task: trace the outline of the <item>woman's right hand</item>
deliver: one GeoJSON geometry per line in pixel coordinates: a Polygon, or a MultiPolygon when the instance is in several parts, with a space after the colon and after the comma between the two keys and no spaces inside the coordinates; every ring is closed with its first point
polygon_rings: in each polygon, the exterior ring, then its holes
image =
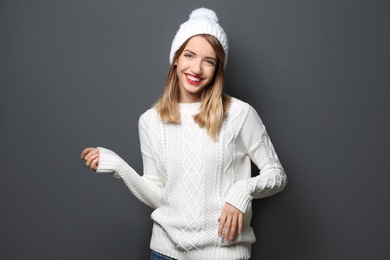
{"type": "Polygon", "coordinates": [[[99,163],[99,150],[98,148],[94,148],[88,147],[90,148],[85,148],[82,152],[80,158],[86,161],[86,165],[95,171],[97,171],[99,163]]]}

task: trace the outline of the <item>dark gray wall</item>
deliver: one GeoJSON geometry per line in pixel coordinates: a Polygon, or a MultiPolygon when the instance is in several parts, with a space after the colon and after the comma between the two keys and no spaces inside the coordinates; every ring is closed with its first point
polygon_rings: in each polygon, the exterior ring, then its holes
{"type": "Polygon", "coordinates": [[[289,178],[288,188],[276,196],[254,202],[253,224],[258,238],[253,250],[253,259],[390,259],[390,227],[388,150],[390,146],[389,97],[390,75],[390,1],[320,0],[292,1],[198,1],[192,4],[185,1],[51,1],[2,1],[0,8],[0,259],[148,259],[151,228],[150,210],[134,198],[121,181],[107,176],[98,176],[84,166],[78,155],[85,146],[103,146],[114,150],[138,171],[142,170],[137,131],[137,119],[160,95],[168,68],[168,56],[171,42],[179,26],[194,8],[204,6],[215,9],[228,35],[231,49],[226,72],[226,92],[248,102],[256,108],[266,125],[289,178]]]}

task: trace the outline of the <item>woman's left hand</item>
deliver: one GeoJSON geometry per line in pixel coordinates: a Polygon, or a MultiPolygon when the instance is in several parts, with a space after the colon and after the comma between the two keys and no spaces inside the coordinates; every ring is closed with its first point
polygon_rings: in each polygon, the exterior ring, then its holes
{"type": "Polygon", "coordinates": [[[236,232],[237,230],[239,235],[242,231],[243,217],[244,214],[239,210],[230,204],[226,202],[219,219],[218,235],[220,238],[223,234],[224,240],[225,241],[232,240],[235,238],[236,232]]]}

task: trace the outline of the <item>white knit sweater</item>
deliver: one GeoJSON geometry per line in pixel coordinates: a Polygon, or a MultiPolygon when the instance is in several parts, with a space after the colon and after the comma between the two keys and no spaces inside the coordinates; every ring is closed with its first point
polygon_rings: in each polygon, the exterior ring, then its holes
{"type": "Polygon", "coordinates": [[[124,161],[112,151],[100,147],[100,158],[98,172],[109,172],[122,179],[137,198],[154,209],[152,216],[154,223],[151,245],[151,249],[177,259],[233,259],[250,259],[251,244],[255,242],[255,236],[250,224],[252,215],[251,202],[253,198],[261,198],[272,195],[282,190],[286,184],[287,178],[261,120],[254,109],[250,105],[232,97],[228,113],[220,132],[218,142],[212,140],[204,128],[200,128],[194,121],[192,116],[198,112],[201,103],[180,104],[181,123],[177,125],[163,123],[155,109],[150,109],[141,116],[139,122],[139,131],[144,170],[142,177],[138,174],[124,161]],[[218,219],[226,201],[244,213],[243,232],[232,241],[226,243],[218,234],[218,219]],[[251,159],[260,170],[259,176],[251,177],[251,159]]]}

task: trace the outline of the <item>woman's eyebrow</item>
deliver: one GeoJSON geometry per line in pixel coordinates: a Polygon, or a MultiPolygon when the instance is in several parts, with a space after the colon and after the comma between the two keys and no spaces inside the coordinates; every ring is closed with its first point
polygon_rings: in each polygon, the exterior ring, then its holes
{"type": "Polygon", "coordinates": [[[214,57],[208,56],[204,58],[209,59],[217,60],[216,59],[215,57],[214,57]]]}
{"type": "Polygon", "coordinates": [[[196,55],[196,53],[188,49],[186,49],[182,52],[190,52],[192,54],[196,55]]]}

